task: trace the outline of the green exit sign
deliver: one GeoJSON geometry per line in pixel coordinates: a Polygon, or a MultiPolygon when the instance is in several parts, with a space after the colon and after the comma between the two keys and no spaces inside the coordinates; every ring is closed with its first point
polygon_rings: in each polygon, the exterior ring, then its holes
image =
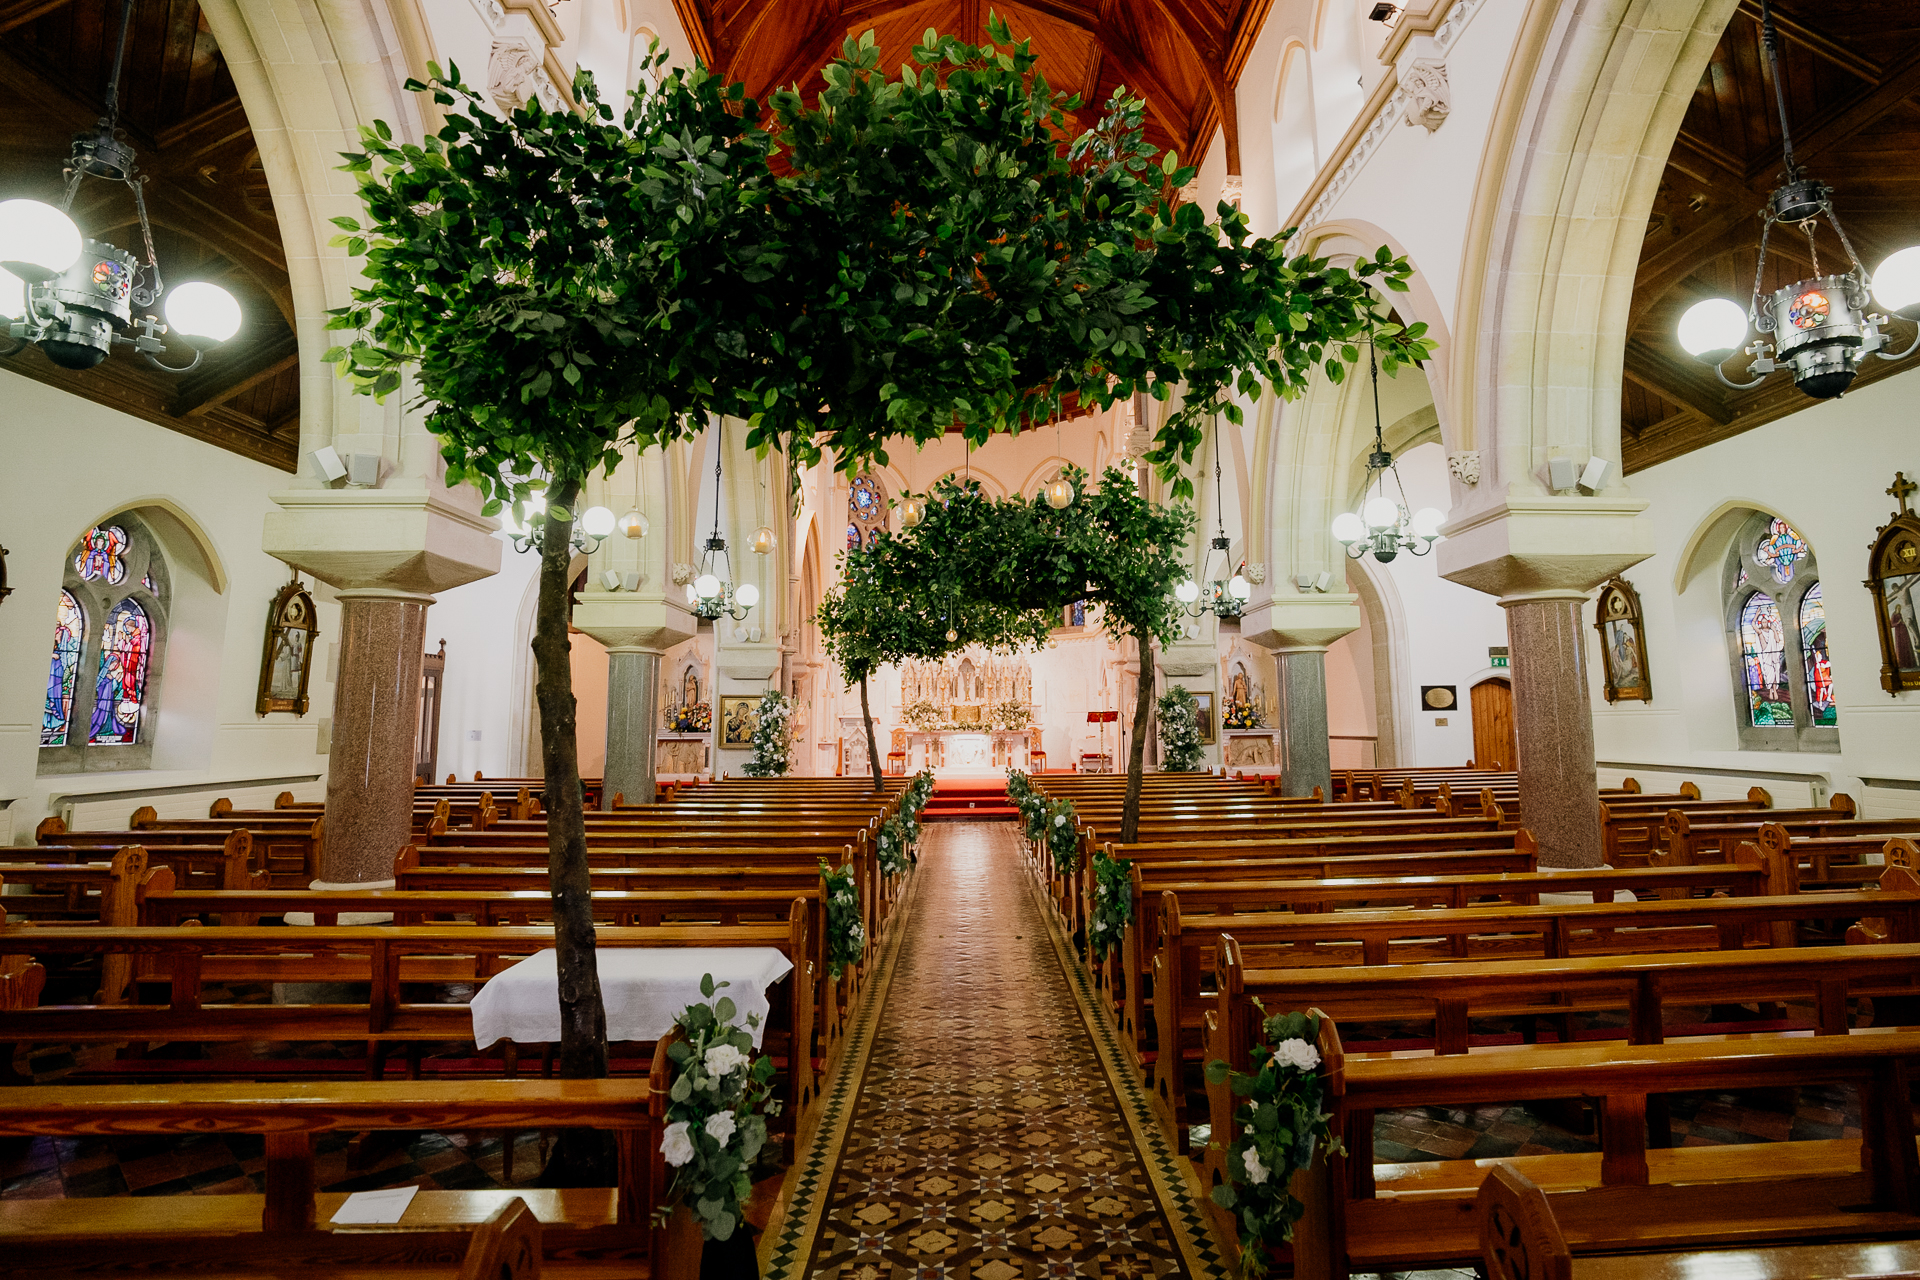
{"type": "Polygon", "coordinates": [[[1510,665],[1509,647],[1489,647],[1489,666],[1496,669],[1508,669],[1510,665]]]}

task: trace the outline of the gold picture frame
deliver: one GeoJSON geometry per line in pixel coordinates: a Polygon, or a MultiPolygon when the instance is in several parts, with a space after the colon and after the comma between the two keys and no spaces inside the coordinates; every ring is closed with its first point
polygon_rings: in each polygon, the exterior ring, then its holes
{"type": "Polygon", "coordinates": [[[1602,586],[1596,602],[1595,628],[1600,638],[1605,697],[1609,703],[1634,700],[1651,702],[1651,695],[1641,602],[1636,589],[1624,579],[1616,576],[1602,586]]]}
{"type": "Polygon", "coordinates": [[[1877,533],[1871,549],[1867,586],[1874,598],[1876,624],[1883,660],[1880,684],[1893,697],[1906,690],[1920,689],[1920,518],[1909,508],[1908,500],[1918,487],[1897,472],[1894,485],[1886,491],[1897,499],[1901,507],[1877,533]]]}
{"type": "Polygon", "coordinates": [[[309,709],[309,685],[318,627],[313,600],[296,576],[278,591],[269,609],[256,709],[261,717],[273,712],[289,712],[302,717],[309,709]]]}
{"type": "Polygon", "coordinates": [[[1214,693],[1209,692],[1196,692],[1192,694],[1197,707],[1197,721],[1203,745],[1213,745],[1217,742],[1214,693]]]}
{"type": "Polygon", "coordinates": [[[757,711],[760,700],[758,695],[746,696],[723,696],[718,699],[720,714],[717,722],[720,732],[720,747],[732,749],[750,749],[753,745],[753,735],[757,726],[757,711]]]}

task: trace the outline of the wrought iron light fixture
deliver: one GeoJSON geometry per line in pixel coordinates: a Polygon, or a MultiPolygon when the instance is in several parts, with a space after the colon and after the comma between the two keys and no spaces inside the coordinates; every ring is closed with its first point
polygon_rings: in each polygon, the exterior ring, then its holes
{"type": "MultiPolygon", "coordinates": [[[[542,550],[544,543],[543,538],[549,515],[557,519],[566,515],[565,508],[549,508],[544,494],[535,493],[525,503],[523,516],[515,518],[510,507],[503,515],[503,526],[511,537],[516,551],[523,553],[542,550]]],[[[569,540],[574,550],[582,554],[593,554],[616,528],[616,520],[611,509],[596,505],[584,511],[572,525],[569,540]]]]}
{"type": "Polygon", "coordinates": [[[1403,550],[1415,556],[1427,554],[1438,537],[1443,514],[1433,507],[1422,508],[1409,518],[1405,492],[1393,455],[1385,449],[1379,403],[1377,355],[1373,345],[1370,325],[1368,349],[1377,445],[1369,458],[1362,494],[1372,491],[1372,496],[1364,498],[1359,513],[1343,512],[1332,521],[1331,534],[1344,545],[1349,558],[1357,559],[1371,553],[1380,564],[1392,561],[1403,550]],[[1397,500],[1386,494],[1386,479],[1390,473],[1399,496],[1397,500]]]}
{"type": "MultiPolygon", "coordinates": [[[[1185,614],[1197,618],[1210,611],[1220,620],[1239,618],[1251,593],[1251,587],[1240,568],[1228,579],[1214,579],[1204,589],[1191,577],[1175,587],[1175,595],[1185,614]]],[[[1201,567],[1203,578],[1215,551],[1221,554],[1221,569],[1226,570],[1231,543],[1224,530],[1224,505],[1219,430],[1216,425],[1215,462],[1217,530],[1201,567]]]]}
{"type": "Polygon", "coordinates": [[[119,89],[134,0],[125,0],[113,68],[104,96],[104,113],[92,131],[76,135],[64,169],[65,189],[59,208],[29,198],[0,201],[0,315],[10,319],[9,335],[22,345],[35,344],[58,366],[77,371],[91,369],[106,359],[116,343],[130,345],[154,367],[179,374],[197,367],[206,351],[231,338],[241,325],[241,309],[229,291],[207,282],[186,282],[167,289],[160,275],[134,150],[118,136],[119,89]],[[84,237],[68,214],[81,182],[89,176],[124,183],[131,192],[146,251],[146,263],[111,244],[84,237]],[[171,331],[194,348],[193,360],[179,367],[158,359],[168,349],[161,336],[171,331]],[[150,313],[134,315],[162,301],[165,323],[150,313]]]}
{"type": "Polygon", "coordinates": [[[1744,314],[1735,302],[1718,297],[1695,304],[1683,316],[1678,327],[1679,343],[1696,359],[1713,366],[1721,382],[1734,390],[1754,389],[1784,365],[1801,391],[1814,399],[1833,399],[1847,391],[1869,354],[1898,361],[1920,349],[1920,335],[1900,353],[1886,352],[1890,339],[1882,330],[1889,316],[1868,311],[1872,301],[1907,320],[1920,320],[1920,245],[1892,254],[1870,278],[1833,208],[1831,186],[1803,176],[1795,158],[1781,76],[1771,0],[1762,0],[1762,37],[1781,126],[1786,181],[1768,197],[1751,301],[1744,314]],[[1762,288],[1769,240],[1776,223],[1798,228],[1806,237],[1814,275],[1764,294],[1762,288]],[[1851,269],[1839,274],[1822,274],[1815,232],[1823,217],[1838,239],[1851,269]],[[1735,383],[1720,366],[1744,346],[1751,382],[1735,383]],[[1749,326],[1762,336],[1745,346],[1749,326]]]}
{"type": "MultiPolygon", "coordinates": [[[[720,507],[724,437],[716,439],[715,494],[714,525],[712,533],[706,542],[698,576],[686,586],[687,604],[698,619],[713,621],[724,615],[738,621],[743,620],[759,600],[759,589],[749,582],[735,586],[731,579],[731,563],[726,540],[720,535],[720,507]]],[[[716,421],[716,432],[721,429],[716,421]]]]}

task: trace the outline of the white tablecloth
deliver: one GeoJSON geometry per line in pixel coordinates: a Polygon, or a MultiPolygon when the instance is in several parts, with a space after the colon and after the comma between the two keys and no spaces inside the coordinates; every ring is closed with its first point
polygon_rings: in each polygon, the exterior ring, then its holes
{"type": "MultiPolygon", "coordinates": [[[[699,988],[704,974],[729,984],[714,995],[730,997],[736,1008],[735,1024],[749,1030],[758,1048],[770,1008],[766,990],[793,970],[792,962],[776,947],[598,948],[597,961],[610,1041],[655,1041],[670,1032],[676,1016],[703,998],[699,988]],[[758,1026],[748,1027],[747,1014],[758,1014],[758,1026]]],[[[504,1038],[522,1044],[557,1043],[561,1038],[556,951],[547,948],[490,979],[471,1002],[475,1045],[483,1049],[504,1038]]]]}

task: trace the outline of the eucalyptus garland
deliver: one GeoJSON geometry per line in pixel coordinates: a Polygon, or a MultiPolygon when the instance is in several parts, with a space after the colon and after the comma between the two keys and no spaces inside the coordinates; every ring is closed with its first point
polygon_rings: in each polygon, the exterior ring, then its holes
{"type": "Polygon", "coordinates": [[[744,1219],[743,1208],[751,1193],[752,1168],[767,1139],[766,1116],[778,1115],[780,1108],[769,1087],[775,1068],[772,1057],[755,1055],[750,1029],[758,1026],[758,1015],[747,1014],[747,1030],[732,1024],[738,1012],[730,997],[714,998],[719,985],[709,973],[701,979],[702,1002],[690,1005],[674,1019],[687,1038],[669,1045],[668,1055],[674,1065],[661,1144],[664,1159],[673,1170],[670,1195],[688,1208],[702,1227],[704,1239],[727,1241],[744,1219]]]}
{"type": "Polygon", "coordinates": [[[857,965],[863,957],[866,939],[854,869],[851,864],[836,871],[822,858],[820,865],[825,906],[827,958],[830,978],[837,981],[847,968],[857,965]]]}
{"type": "Polygon", "coordinates": [[[770,689],[763,694],[755,713],[755,727],[751,738],[754,755],[741,769],[745,776],[759,778],[784,776],[790,767],[789,756],[792,738],[793,700],[776,690],[770,689]]]}
{"type": "Polygon", "coordinates": [[[1192,772],[1199,769],[1203,753],[1203,746],[1199,723],[1198,704],[1192,693],[1183,686],[1173,686],[1157,700],[1156,713],[1162,756],[1162,772],[1192,772]]]}
{"type": "Polygon", "coordinates": [[[1234,1095],[1248,1100],[1233,1113],[1233,1134],[1212,1136],[1217,1149],[1225,1138],[1227,1182],[1212,1189],[1213,1201],[1236,1215],[1243,1276],[1265,1275],[1268,1250],[1290,1240],[1305,1207],[1290,1191],[1293,1174],[1310,1166],[1318,1146],[1324,1143],[1329,1151],[1344,1150],[1330,1132],[1317,1047],[1318,1019],[1298,1012],[1267,1017],[1263,1024],[1265,1043],[1251,1049],[1252,1073],[1232,1072],[1225,1061],[1215,1060],[1205,1068],[1208,1083],[1229,1082],[1234,1095]]]}
{"type": "Polygon", "coordinates": [[[1095,876],[1093,909],[1088,934],[1089,943],[1095,964],[1103,961],[1111,950],[1121,944],[1126,928],[1132,923],[1133,907],[1129,860],[1111,858],[1102,853],[1096,853],[1093,865],[1095,876]]]}
{"type": "Polygon", "coordinates": [[[883,874],[891,876],[904,872],[910,864],[909,853],[912,838],[908,829],[918,827],[901,809],[890,815],[883,825],[876,839],[878,863],[883,874]]]}
{"type": "Polygon", "coordinates": [[[1062,875],[1070,874],[1077,868],[1079,860],[1079,835],[1074,806],[1069,799],[1044,806],[1043,832],[1049,850],[1053,856],[1056,872],[1062,875]]]}

